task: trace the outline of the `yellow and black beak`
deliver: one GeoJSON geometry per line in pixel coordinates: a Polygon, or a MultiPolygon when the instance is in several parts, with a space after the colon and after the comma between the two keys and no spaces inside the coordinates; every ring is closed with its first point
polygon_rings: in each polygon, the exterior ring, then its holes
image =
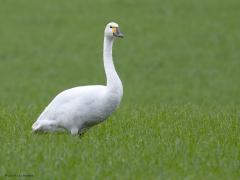
{"type": "Polygon", "coordinates": [[[114,36],[118,37],[123,38],[124,36],[121,32],[119,28],[120,27],[113,27],[112,30],[114,36]]]}

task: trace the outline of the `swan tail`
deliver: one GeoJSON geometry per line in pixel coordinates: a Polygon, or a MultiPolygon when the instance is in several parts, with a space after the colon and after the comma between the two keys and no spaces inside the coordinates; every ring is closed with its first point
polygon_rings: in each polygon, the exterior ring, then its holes
{"type": "Polygon", "coordinates": [[[40,121],[36,121],[32,126],[32,131],[35,132],[44,131],[42,132],[47,131],[55,131],[59,129],[57,126],[58,125],[55,125],[53,121],[47,120],[42,120],[40,121]]]}
{"type": "Polygon", "coordinates": [[[39,128],[40,130],[39,122],[37,120],[32,126],[32,131],[34,131],[34,132],[38,130],[39,128]]]}

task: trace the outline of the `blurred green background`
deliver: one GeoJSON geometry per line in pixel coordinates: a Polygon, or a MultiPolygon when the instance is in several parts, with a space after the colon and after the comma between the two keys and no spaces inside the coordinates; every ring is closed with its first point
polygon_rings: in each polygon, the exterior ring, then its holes
{"type": "Polygon", "coordinates": [[[0,163],[0,179],[10,175],[29,174],[38,179],[188,179],[239,179],[240,175],[240,120],[240,86],[239,82],[240,72],[240,0],[174,0],[170,1],[164,0],[100,0],[96,1],[62,0],[0,0],[0,140],[1,144],[0,163]],[[31,133],[31,126],[42,110],[56,94],[63,90],[77,86],[93,84],[106,84],[102,58],[103,32],[105,25],[111,21],[117,22],[126,38],[115,41],[113,53],[115,65],[124,86],[124,95],[120,108],[104,123],[91,129],[81,138],[73,137],[67,133],[36,135],[31,133]]]}
{"type": "Polygon", "coordinates": [[[102,52],[103,30],[106,23],[113,21],[118,22],[125,35],[124,40],[117,40],[114,46],[114,62],[124,85],[124,103],[145,104],[179,103],[208,104],[216,103],[227,104],[239,104],[240,87],[239,82],[240,72],[239,68],[240,64],[240,30],[239,16],[240,4],[238,0],[212,0],[194,1],[190,0],[178,1],[161,1],[153,0],[145,1],[105,0],[84,2],[75,0],[70,1],[56,0],[31,1],[27,0],[16,1],[10,0],[1,2],[0,13],[0,63],[0,98],[2,103],[13,104],[17,103],[26,104],[36,103],[45,104],[57,93],[65,89],[76,86],[88,84],[105,84],[105,76],[102,63],[102,52]]]}

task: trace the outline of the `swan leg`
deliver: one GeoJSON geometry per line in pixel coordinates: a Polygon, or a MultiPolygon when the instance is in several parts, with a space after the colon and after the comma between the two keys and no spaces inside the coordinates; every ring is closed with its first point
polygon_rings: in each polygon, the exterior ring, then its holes
{"type": "Polygon", "coordinates": [[[77,129],[79,128],[72,128],[71,130],[71,134],[74,135],[78,135],[79,130],[77,129]]]}

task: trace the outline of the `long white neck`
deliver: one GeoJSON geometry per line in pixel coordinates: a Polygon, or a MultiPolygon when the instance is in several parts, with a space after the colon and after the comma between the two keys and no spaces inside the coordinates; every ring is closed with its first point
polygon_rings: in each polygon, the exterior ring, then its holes
{"type": "Polygon", "coordinates": [[[116,93],[120,93],[122,96],[123,90],[122,83],[115,69],[112,57],[112,49],[114,38],[112,38],[104,36],[104,47],[103,52],[104,66],[106,75],[107,83],[107,87],[111,92],[116,93]]]}

